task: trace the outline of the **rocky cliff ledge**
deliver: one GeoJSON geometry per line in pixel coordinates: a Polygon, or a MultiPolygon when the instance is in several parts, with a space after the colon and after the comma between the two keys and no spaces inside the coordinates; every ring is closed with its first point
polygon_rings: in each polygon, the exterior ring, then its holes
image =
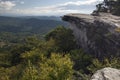
{"type": "Polygon", "coordinates": [[[112,57],[110,56],[120,56],[120,17],[111,15],[111,14],[106,13],[102,13],[98,16],[94,16],[86,14],[68,14],[63,16],[62,18],[63,20],[68,22],[72,24],[71,25],[70,27],[73,29],[75,37],[76,37],[77,44],[82,48],[88,53],[94,54],[96,58],[97,57],[106,56],[112,57]]]}

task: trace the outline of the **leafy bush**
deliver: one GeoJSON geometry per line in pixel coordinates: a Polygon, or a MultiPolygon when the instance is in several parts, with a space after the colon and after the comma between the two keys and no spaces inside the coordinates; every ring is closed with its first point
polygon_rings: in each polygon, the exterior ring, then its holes
{"type": "Polygon", "coordinates": [[[92,64],[91,65],[87,67],[89,71],[93,74],[94,72],[98,70],[106,67],[110,67],[120,69],[120,58],[116,58],[108,59],[106,58],[102,61],[101,61],[97,59],[93,59],[92,64]]]}
{"type": "Polygon", "coordinates": [[[28,60],[28,65],[25,69],[23,73],[22,78],[19,80],[41,80],[39,79],[39,75],[38,71],[34,65],[31,65],[33,64],[29,61],[28,60]]]}
{"type": "Polygon", "coordinates": [[[7,71],[9,70],[2,67],[0,67],[0,80],[10,80],[10,77],[7,71]]]}
{"type": "Polygon", "coordinates": [[[69,57],[69,55],[67,55],[61,56],[63,55],[53,53],[52,55],[51,53],[51,57],[48,59],[45,57],[43,57],[43,61],[44,62],[40,63],[40,79],[43,80],[72,80],[73,71],[72,66],[73,68],[73,61],[72,63],[69,57]]]}

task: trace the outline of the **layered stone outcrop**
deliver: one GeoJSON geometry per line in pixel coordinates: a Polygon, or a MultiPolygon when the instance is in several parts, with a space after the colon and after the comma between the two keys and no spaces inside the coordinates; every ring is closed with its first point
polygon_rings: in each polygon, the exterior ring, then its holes
{"type": "Polygon", "coordinates": [[[63,16],[62,19],[65,21],[69,22],[71,25],[71,30],[72,28],[74,33],[78,46],[79,44],[79,47],[84,49],[85,52],[92,54],[94,54],[94,56],[99,58],[100,57],[104,57],[109,56],[107,57],[116,56],[120,56],[120,17],[116,16],[106,13],[102,13],[98,16],[95,16],[87,14],[68,14],[63,16]]]}

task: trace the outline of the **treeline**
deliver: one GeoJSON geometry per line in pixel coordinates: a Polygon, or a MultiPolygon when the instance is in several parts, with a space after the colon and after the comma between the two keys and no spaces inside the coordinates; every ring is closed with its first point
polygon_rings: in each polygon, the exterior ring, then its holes
{"type": "Polygon", "coordinates": [[[0,80],[76,80],[80,79],[84,80],[88,80],[90,77],[95,71],[104,67],[109,67],[120,68],[120,65],[119,58],[115,57],[112,57],[112,59],[107,58],[107,57],[102,60],[99,60],[92,55],[89,54],[84,52],[82,49],[77,48],[76,42],[74,37],[73,34],[72,30],[66,28],[61,26],[58,27],[51,31],[45,36],[45,40],[42,40],[40,39],[35,36],[24,39],[23,43],[14,45],[7,48],[5,47],[6,48],[3,47],[1,52],[0,55],[0,80]]]}
{"type": "Polygon", "coordinates": [[[120,16],[120,0],[104,0],[103,2],[96,5],[96,8],[98,9],[94,10],[93,14],[94,13],[105,12],[110,13],[115,15],[120,16]]]}

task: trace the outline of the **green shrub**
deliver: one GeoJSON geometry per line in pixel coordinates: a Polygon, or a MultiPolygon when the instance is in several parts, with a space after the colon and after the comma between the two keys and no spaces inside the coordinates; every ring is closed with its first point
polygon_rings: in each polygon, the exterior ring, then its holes
{"type": "Polygon", "coordinates": [[[97,59],[93,59],[93,60],[91,65],[87,67],[89,71],[93,74],[94,72],[98,70],[106,67],[110,67],[120,69],[120,59],[118,58],[116,58],[108,59],[107,58],[105,59],[102,61],[101,61],[97,59]]]}
{"type": "Polygon", "coordinates": [[[31,65],[33,64],[29,61],[28,60],[28,65],[25,69],[22,75],[22,78],[19,80],[40,80],[39,77],[38,71],[34,65],[31,65]]]}
{"type": "Polygon", "coordinates": [[[0,80],[10,80],[10,77],[8,73],[8,69],[6,69],[2,67],[0,67],[0,80]]]}
{"type": "Polygon", "coordinates": [[[73,71],[72,66],[73,68],[73,61],[72,63],[69,57],[69,55],[64,55],[64,56],[57,54],[54,53],[50,55],[52,56],[48,59],[44,57],[43,56],[43,61],[44,62],[40,63],[40,79],[43,80],[72,80],[73,71]]]}

